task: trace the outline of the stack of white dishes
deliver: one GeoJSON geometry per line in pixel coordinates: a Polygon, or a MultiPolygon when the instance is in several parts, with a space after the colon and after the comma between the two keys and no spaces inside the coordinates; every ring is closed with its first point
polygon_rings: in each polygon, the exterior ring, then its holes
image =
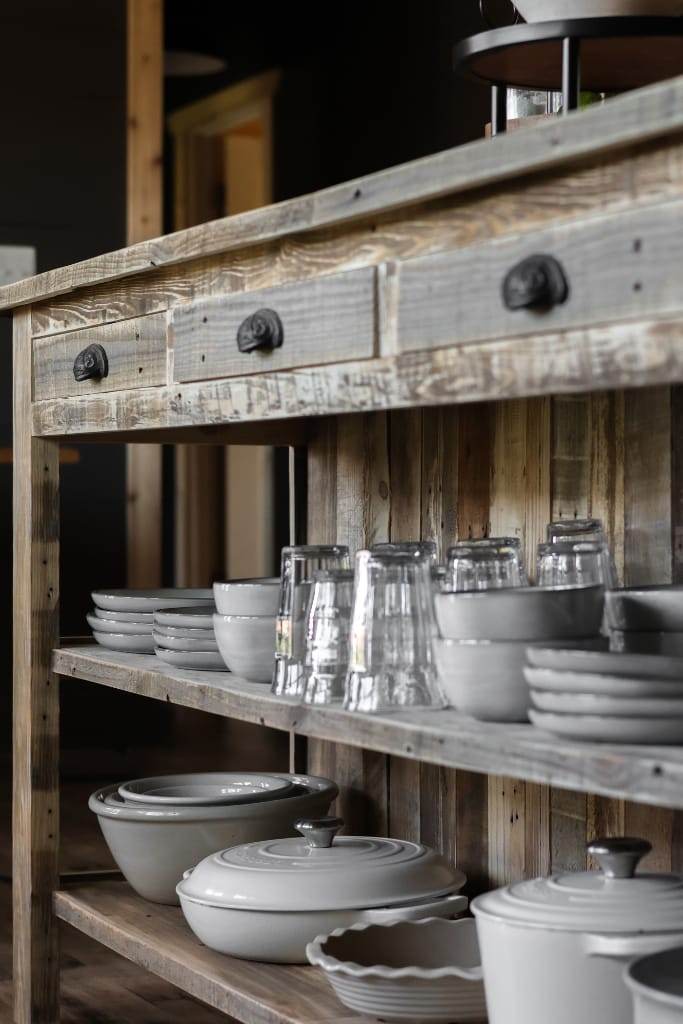
{"type": "Polygon", "coordinates": [[[219,653],[213,626],[213,617],[215,605],[208,605],[158,610],[154,615],[153,639],[155,644],[155,653],[164,662],[178,668],[190,670],[225,671],[225,665],[219,653]]]}
{"type": "Polygon", "coordinates": [[[527,652],[528,664],[524,671],[534,705],[529,716],[535,725],[564,738],[619,743],[658,744],[683,743],[683,658],[670,656],[607,651],[571,650],[530,647],[527,652]]]}
{"type": "Polygon", "coordinates": [[[87,621],[93,632],[94,639],[107,649],[132,653],[155,654],[154,630],[154,613],[159,610],[186,606],[199,607],[208,605],[213,607],[213,595],[210,589],[162,588],[151,590],[103,590],[92,592],[95,608],[87,617],[87,621]]]}
{"type": "Polygon", "coordinates": [[[656,653],[683,657],[683,586],[671,585],[632,587],[609,591],[606,600],[606,620],[610,631],[611,649],[636,653],[656,653]]]}
{"type": "Polygon", "coordinates": [[[160,903],[177,904],[176,886],[187,870],[216,850],[242,843],[294,835],[294,822],[303,817],[324,816],[338,793],[338,787],[328,779],[280,773],[217,772],[162,776],[134,780],[105,787],[90,795],[89,807],[98,817],[104,837],[115,861],[132,888],[142,897],[160,903]]]}
{"type": "Polygon", "coordinates": [[[441,687],[450,705],[478,719],[493,721],[526,721],[530,704],[529,691],[524,675],[527,646],[532,642],[549,646],[605,646],[605,640],[599,636],[604,604],[604,588],[600,585],[571,587],[525,587],[463,592],[437,593],[434,598],[436,618],[441,636],[434,639],[433,646],[441,687]]]}
{"type": "Polygon", "coordinates": [[[238,580],[214,583],[213,592],[217,611],[213,617],[215,636],[224,665],[232,672],[253,682],[270,683],[273,675],[276,637],[276,618],[278,606],[280,581],[278,577],[238,580]]]}

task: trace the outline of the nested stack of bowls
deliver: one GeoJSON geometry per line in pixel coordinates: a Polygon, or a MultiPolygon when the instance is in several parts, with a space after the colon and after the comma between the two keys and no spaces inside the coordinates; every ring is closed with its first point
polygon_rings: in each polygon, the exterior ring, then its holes
{"type": "Polygon", "coordinates": [[[683,585],[657,585],[655,586],[629,587],[610,591],[606,599],[606,619],[610,632],[610,646],[614,650],[640,654],[658,654],[676,656],[683,656],[683,585]]]}
{"type": "Polygon", "coordinates": [[[324,816],[338,793],[338,787],[329,780],[312,776],[280,773],[216,772],[151,777],[107,786],[90,795],[89,807],[97,816],[110,852],[127,881],[140,896],[157,903],[178,904],[176,887],[186,871],[217,850],[259,840],[267,840],[294,835],[294,824],[299,818],[324,816]]]}
{"type": "Polygon", "coordinates": [[[124,589],[97,590],[92,593],[95,608],[86,617],[96,642],[104,647],[116,651],[153,655],[155,651],[154,628],[154,614],[158,611],[187,606],[195,609],[213,605],[213,595],[211,590],[195,588],[163,588],[146,590],[124,589]]]}
{"type": "Polygon", "coordinates": [[[214,583],[213,588],[216,610],[213,619],[216,642],[225,666],[233,673],[253,682],[269,684],[272,680],[276,641],[276,621],[280,581],[278,577],[236,580],[214,583]]]}
{"type": "Polygon", "coordinates": [[[213,602],[207,606],[174,608],[159,610],[154,613],[153,639],[155,644],[155,653],[164,662],[177,668],[189,670],[212,671],[225,671],[225,664],[219,652],[215,636],[213,622],[214,607],[213,602]]]}

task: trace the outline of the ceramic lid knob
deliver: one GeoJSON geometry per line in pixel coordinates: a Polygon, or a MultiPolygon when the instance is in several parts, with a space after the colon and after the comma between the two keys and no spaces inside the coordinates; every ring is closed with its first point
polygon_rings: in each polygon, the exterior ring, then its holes
{"type": "Polygon", "coordinates": [[[588,853],[596,858],[604,875],[609,878],[632,878],[635,874],[638,863],[652,848],[648,841],[640,838],[626,837],[613,837],[594,840],[587,845],[588,853]]]}
{"type": "Polygon", "coordinates": [[[343,819],[332,816],[300,819],[295,823],[295,827],[307,841],[308,845],[315,848],[330,848],[336,835],[344,824],[343,819]]]}

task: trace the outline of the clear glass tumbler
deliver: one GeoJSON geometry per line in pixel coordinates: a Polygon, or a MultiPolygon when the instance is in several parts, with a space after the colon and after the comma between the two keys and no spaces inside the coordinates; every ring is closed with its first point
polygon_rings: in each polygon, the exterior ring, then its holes
{"type": "Polygon", "coordinates": [[[303,702],[313,704],[330,704],[342,701],[349,659],[349,635],[354,575],[351,569],[318,570],[314,573],[311,594],[306,614],[303,702]]]}
{"type": "Polygon", "coordinates": [[[600,584],[606,585],[606,557],[609,553],[605,542],[587,541],[562,541],[554,543],[546,543],[538,545],[537,568],[537,586],[576,586],[600,584]]]}
{"type": "Polygon", "coordinates": [[[458,543],[448,550],[447,557],[449,589],[455,591],[466,591],[508,588],[526,586],[528,582],[522,559],[521,545],[515,537],[515,544],[508,544],[503,537],[503,543],[496,543],[493,538],[489,543],[479,542],[472,544],[458,543]]]}
{"type": "Polygon", "coordinates": [[[370,550],[374,553],[416,553],[428,556],[431,562],[436,563],[437,559],[437,545],[435,541],[429,540],[420,540],[418,541],[406,541],[380,542],[370,546],[370,550]]]}
{"type": "Polygon", "coordinates": [[[276,621],[276,645],[272,692],[277,695],[296,698],[302,695],[304,677],[305,637],[305,617],[310,596],[314,571],[325,569],[350,568],[349,549],[344,545],[300,545],[283,548],[281,556],[281,577],[279,603],[276,621]]]}
{"type": "Polygon", "coordinates": [[[347,710],[374,713],[404,708],[438,708],[446,706],[437,682],[432,652],[432,638],[435,632],[430,556],[414,552],[377,552],[365,550],[357,553],[349,648],[350,658],[345,687],[344,706],[347,710]]]}
{"type": "Polygon", "coordinates": [[[602,521],[598,518],[581,518],[583,519],[559,520],[549,523],[546,529],[546,538],[549,543],[573,542],[586,541],[604,544],[603,562],[604,576],[603,582],[607,588],[615,588],[619,586],[619,582],[613,555],[608,544],[602,521]]]}

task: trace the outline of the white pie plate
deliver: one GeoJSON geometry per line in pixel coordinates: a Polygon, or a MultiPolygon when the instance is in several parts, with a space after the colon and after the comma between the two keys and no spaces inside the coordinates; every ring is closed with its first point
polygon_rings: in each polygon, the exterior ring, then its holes
{"type": "Polygon", "coordinates": [[[213,605],[213,591],[209,589],[189,588],[160,588],[143,590],[117,589],[93,592],[92,597],[96,606],[103,609],[111,609],[117,611],[140,612],[149,613],[162,608],[174,608],[195,605],[213,605]]]}
{"type": "Polygon", "coordinates": [[[643,718],[633,718],[603,715],[558,714],[544,712],[532,709],[529,713],[529,717],[535,726],[563,738],[586,741],[633,744],[683,744],[683,717],[643,718]]]}
{"type": "Polygon", "coordinates": [[[158,609],[153,616],[154,621],[158,626],[172,628],[213,629],[212,617],[215,610],[215,605],[208,606],[186,607],[174,609],[158,609]]]}
{"type": "Polygon", "coordinates": [[[144,636],[152,636],[153,624],[136,621],[117,621],[105,618],[101,618],[89,613],[86,617],[88,624],[92,630],[100,633],[121,634],[144,636]]]}
{"type": "Polygon", "coordinates": [[[151,635],[137,635],[119,634],[99,632],[94,631],[93,635],[97,643],[110,650],[132,653],[150,654],[154,654],[154,642],[151,635]]]}
{"type": "Polygon", "coordinates": [[[211,634],[208,639],[190,639],[183,637],[168,636],[160,633],[154,629],[152,636],[156,646],[163,649],[168,650],[192,653],[203,652],[211,652],[218,653],[218,647],[214,638],[211,634]]]}
{"type": "Polygon", "coordinates": [[[599,695],[617,698],[662,698],[679,699],[683,698],[683,679],[662,679],[629,677],[604,674],[564,672],[547,669],[534,668],[527,666],[524,671],[525,679],[532,689],[558,693],[599,695]]]}
{"type": "Polygon", "coordinates": [[[538,710],[563,714],[611,715],[629,717],[662,717],[670,715],[683,718],[683,697],[669,699],[654,697],[626,697],[587,693],[564,693],[531,689],[532,702],[538,710]]]}
{"type": "Polygon", "coordinates": [[[212,639],[215,643],[215,633],[213,627],[213,622],[210,628],[193,628],[168,626],[155,622],[153,627],[153,631],[163,636],[173,637],[177,639],[201,640],[212,639]]]}
{"type": "Polygon", "coordinates": [[[119,622],[128,622],[143,623],[152,625],[154,621],[154,613],[138,612],[123,612],[112,609],[105,609],[94,607],[91,613],[98,618],[119,622]]]}
{"type": "Polygon", "coordinates": [[[194,652],[169,650],[164,648],[157,647],[152,650],[162,661],[174,667],[189,670],[227,672],[224,660],[219,653],[209,652],[194,652]]]}
{"type": "Polygon", "coordinates": [[[624,652],[545,647],[534,646],[527,649],[527,662],[534,667],[565,672],[600,674],[639,678],[683,680],[683,658],[654,654],[633,654],[624,652]]]}

